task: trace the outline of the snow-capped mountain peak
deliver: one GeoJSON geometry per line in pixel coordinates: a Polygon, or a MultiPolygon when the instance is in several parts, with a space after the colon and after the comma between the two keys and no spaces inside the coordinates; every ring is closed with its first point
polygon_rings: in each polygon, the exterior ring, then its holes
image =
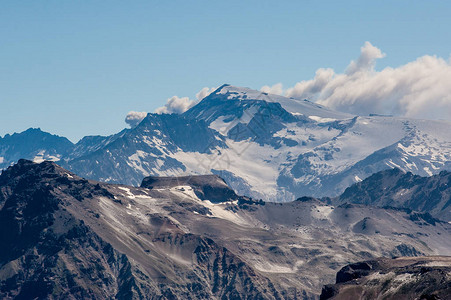
{"type": "MultiPolygon", "coordinates": [[[[309,101],[269,94],[246,88],[223,85],[183,114],[149,114],[138,126],[111,136],[83,139],[75,145],[72,155],[60,155],[63,166],[85,177],[108,182],[138,185],[145,176],[178,176],[194,174],[202,175],[213,174],[220,175],[237,193],[259,199],[275,201],[287,201],[303,195],[318,196],[336,196],[353,183],[360,181],[376,172],[394,167],[424,176],[438,173],[442,170],[451,170],[451,123],[447,121],[432,121],[380,116],[355,116],[331,110],[309,101]]],[[[9,161],[5,152],[0,139],[0,156],[5,161],[9,161]]]]}
{"type": "MultiPolygon", "coordinates": [[[[323,106],[310,101],[306,99],[302,99],[290,98],[274,94],[272,94],[244,87],[238,87],[226,84],[224,84],[211,94],[210,93],[211,98],[220,98],[224,100],[259,100],[269,102],[279,103],[286,111],[295,114],[301,114],[310,117],[310,116],[319,118],[340,119],[352,118],[354,116],[350,114],[333,111],[323,106]]],[[[210,99],[208,96],[206,100],[210,99]]]]}

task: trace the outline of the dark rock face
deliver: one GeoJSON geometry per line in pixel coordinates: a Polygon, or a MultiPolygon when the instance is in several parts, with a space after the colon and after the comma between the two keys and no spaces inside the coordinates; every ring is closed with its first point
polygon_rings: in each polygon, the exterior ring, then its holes
{"type": "Polygon", "coordinates": [[[392,259],[383,258],[349,265],[344,267],[337,273],[336,284],[332,285],[327,285],[323,288],[320,299],[324,300],[329,299],[415,299],[451,299],[451,257],[422,257],[412,258],[403,257],[392,259]]]}
{"type": "Polygon", "coordinates": [[[144,178],[141,187],[152,189],[155,188],[165,189],[180,186],[190,186],[198,197],[202,200],[209,200],[214,203],[224,202],[238,200],[240,197],[227,185],[223,179],[216,175],[193,175],[191,176],[167,177],[156,177],[152,176],[144,178]]]}
{"type": "Polygon", "coordinates": [[[333,203],[357,203],[382,207],[387,206],[408,208],[416,211],[429,213],[434,217],[447,221],[451,221],[451,172],[443,171],[439,174],[428,177],[421,177],[410,173],[406,173],[398,169],[393,169],[379,172],[360,182],[353,185],[345,190],[343,194],[336,198],[333,203]]]}
{"type": "Polygon", "coordinates": [[[372,265],[367,262],[359,262],[361,263],[357,263],[349,265],[343,268],[337,273],[336,282],[337,283],[347,282],[351,280],[365,276],[369,274],[373,267],[372,265]]]}

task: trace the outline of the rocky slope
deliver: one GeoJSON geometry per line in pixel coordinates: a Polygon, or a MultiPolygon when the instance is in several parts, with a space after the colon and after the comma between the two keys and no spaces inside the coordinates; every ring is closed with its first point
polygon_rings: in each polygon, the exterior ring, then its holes
{"type": "MultiPolygon", "coordinates": [[[[74,146],[69,154],[59,154],[61,165],[84,177],[106,182],[139,185],[145,176],[178,176],[216,174],[223,178],[238,194],[264,200],[279,201],[290,201],[304,195],[317,196],[337,196],[352,184],[366,178],[376,172],[395,167],[423,176],[429,176],[451,168],[451,123],[447,121],[416,120],[383,116],[355,116],[334,111],[308,101],[272,95],[249,89],[224,85],[182,115],[166,115],[150,114],[137,126],[108,137],[86,137],[74,146]]],[[[33,159],[35,155],[24,151],[13,156],[0,153],[5,167],[20,157],[33,159]]]]}
{"type": "Polygon", "coordinates": [[[180,180],[181,185],[176,185],[164,179],[151,189],[101,183],[83,179],[50,162],[37,163],[22,160],[0,174],[0,239],[5,244],[0,249],[0,297],[6,299],[52,298],[67,299],[91,298],[98,299],[112,298],[129,299],[317,299],[323,285],[332,281],[336,272],[344,265],[352,262],[384,256],[451,255],[451,225],[418,213],[403,210],[376,208],[360,205],[329,206],[313,198],[302,198],[290,203],[267,203],[233,195],[231,190],[222,201],[210,201],[204,192],[204,201],[197,196],[196,189],[219,188],[224,192],[224,186],[217,177],[200,177],[190,181],[180,180]]]}
{"type": "Polygon", "coordinates": [[[426,300],[433,299],[451,299],[451,257],[423,257],[411,258],[403,257],[392,259],[382,258],[374,260],[351,264],[343,268],[337,273],[336,284],[324,286],[320,300],[332,299],[336,300],[359,299],[394,299],[422,299],[426,300]]]}
{"type": "Polygon", "coordinates": [[[422,177],[408,172],[408,174],[396,168],[391,170],[382,171],[371,176],[359,183],[357,183],[346,189],[344,193],[332,200],[332,203],[338,204],[347,203],[357,203],[382,207],[386,206],[403,207],[422,212],[427,212],[437,218],[447,221],[451,221],[451,172],[443,171],[436,175],[428,177],[422,177]]]}
{"type": "Polygon", "coordinates": [[[0,295],[2,299],[23,299],[55,297],[60,299],[77,298],[103,299],[108,298],[131,299],[171,299],[175,298],[186,299],[236,298],[238,294],[251,299],[274,298],[278,292],[267,278],[255,272],[238,257],[212,240],[184,230],[167,215],[155,212],[145,211],[131,213],[131,201],[152,201],[144,189],[133,195],[126,187],[106,186],[85,180],[51,163],[34,164],[28,161],[21,160],[18,164],[4,172],[0,177],[0,238],[4,243],[0,250],[0,295]]]}

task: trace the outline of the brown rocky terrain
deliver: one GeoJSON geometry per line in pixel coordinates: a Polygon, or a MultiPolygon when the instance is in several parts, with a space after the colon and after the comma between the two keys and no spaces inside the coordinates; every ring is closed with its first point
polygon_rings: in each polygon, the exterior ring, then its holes
{"type": "Polygon", "coordinates": [[[357,205],[331,206],[313,198],[303,198],[287,203],[265,203],[225,192],[223,202],[200,198],[195,190],[207,187],[224,187],[218,178],[198,178],[193,180],[197,187],[183,180],[176,185],[149,188],[107,184],[83,179],[51,162],[35,163],[21,159],[17,164],[2,172],[0,181],[0,298],[7,299],[275,299],[318,299],[322,285],[332,282],[337,271],[349,263],[386,256],[451,255],[451,224],[433,218],[428,215],[400,209],[388,209],[357,205]]]}

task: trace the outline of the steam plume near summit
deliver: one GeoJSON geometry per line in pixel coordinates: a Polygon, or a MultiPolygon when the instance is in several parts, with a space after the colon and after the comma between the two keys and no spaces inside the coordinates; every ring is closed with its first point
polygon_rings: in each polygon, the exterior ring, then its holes
{"type": "Polygon", "coordinates": [[[196,99],[193,100],[188,97],[182,97],[174,96],[168,99],[167,98],[167,103],[163,106],[156,109],[155,112],[159,114],[164,113],[175,113],[180,114],[186,111],[195,105],[204,98],[218,88],[213,88],[203,87],[196,95],[196,99]]]}
{"type": "Polygon", "coordinates": [[[145,112],[130,111],[127,115],[125,119],[125,122],[132,128],[136,127],[146,116],[148,114],[145,112]]]}

